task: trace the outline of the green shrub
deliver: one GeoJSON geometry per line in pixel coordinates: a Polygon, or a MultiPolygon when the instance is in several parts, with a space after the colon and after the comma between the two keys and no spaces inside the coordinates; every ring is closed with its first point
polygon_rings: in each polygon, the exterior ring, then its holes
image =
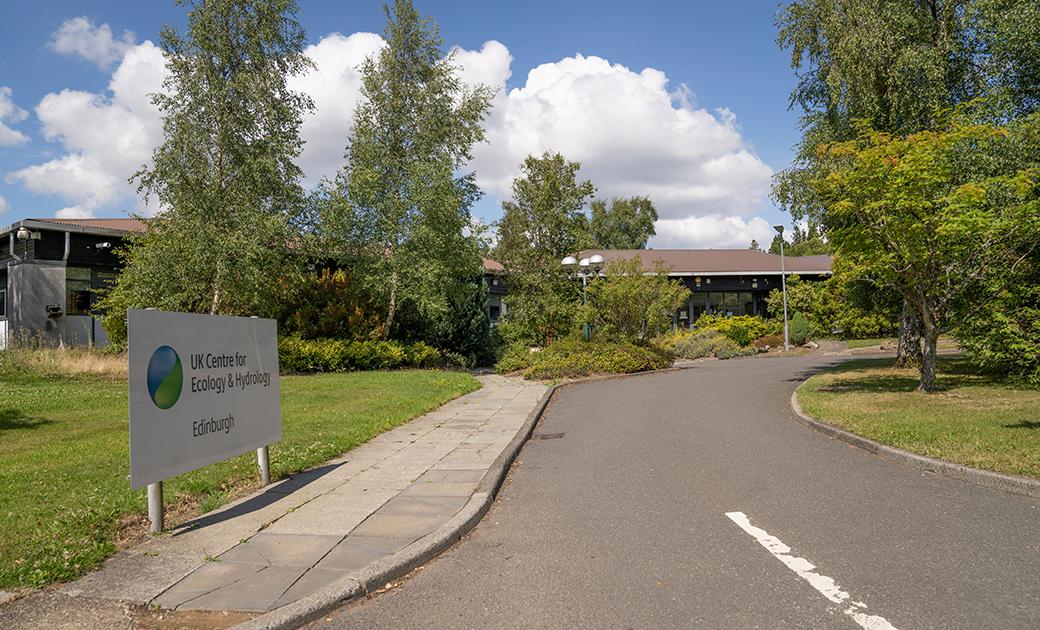
{"type": "Polygon", "coordinates": [[[705,314],[698,318],[694,325],[697,330],[714,330],[724,335],[733,341],[740,347],[748,346],[756,339],[765,334],[767,329],[765,322],[759,317],[746,315],[726,317],[726,316],[705,314]]]}
{"type": "Polygon", "coordinates": [[[622,374],[667,368],[671,366],[673,358],[670,352],[658,347],[624,342],[616,343],[597,341],[586,341],[568,338],[556,342],[544,349],[532,353],[527,346],[517,345],[508,348],[495,368],[501,373],[522,372],[525,377],[535,379],[552,379],[582,377],[597,374],[622,374]]]}
{"type": "Polygon", "coordinates": [[[789,324],[789,335],[790,343],[797,346],[805,344],[809,340],[810,326],[808,320],[802,312],[798,311],[794,313],[789,324]]]}
{"type": "Polygon", "coordinates": [[[305,339],[368,339],[382,335],[382,318],[374,300],[359,287],[347,270],[326,270],[318,274],[305,274],[301,282],[295,287],[296,295],[285,300],[283,310],[277,317],[283,334],[298,336],[305,339]]]}
{"type": "Polygon", "coordinates": [[[727,359],[735,357],[752,355],[757,352],[755,348],[750,346],[741,346],[728,337],[715,330],[708,329],[697,331],[683,339],[676,342],[672,349],[676,356],[687,359],[695,359],[709,357],[715,357],[721,359],[727,359]]]}
{"type": "Polygon", "coordinates": [[[327,372],[393,369],[405,367],[423,368],[435,366],[441,362],[441,352],[421,342],[406,344],[394,341],[353,341],[338,339],[305,340],[294,336],[286,336],[279,339],[279,358],[281,369],[286,372],[327,372]]]}

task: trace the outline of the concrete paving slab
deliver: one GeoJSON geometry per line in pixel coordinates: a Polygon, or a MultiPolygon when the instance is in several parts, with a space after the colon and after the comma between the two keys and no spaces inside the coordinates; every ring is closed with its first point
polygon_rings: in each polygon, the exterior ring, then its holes
{"type": "Polygon", "coordinates": [[[400,496],[405,497],[411,497],[420,496],[424,497],[435,496],[467,497],[471,495],[476,487],[476,481],[459,482],[455,481],[438,482],[420,483],[414,484],[402,492],[400,496]]]}
{"type": "Polygon", "coordinates": [[[123,600],[142,604],[150,601],[170,586],[197,568],[204,559],[201,555],[160,554],[150,555],[122,552],[107,560],[102,570],[93,572],[74,582],[61,586],[60,590],[69,595],[123,600]]]}
{"type": "Polygon", "coordinates": [[[220,561],[227,562],[308,568],[313,566],[341,540],[339,536],[301,535],[261,532],[220,556],[220,561]]]}
{"type": "Polygon", "coordinates": [[[389,501],[379,510],[379,514],[424,515],[440,515],[449,517],[457,513],[468,500],[469,496],[399,496],[389,501]]]}
{"type": "Polygon", "coordinates": [[[290,567],[268,566],[264,567],[244,578],[184,603],[177,609],[184,610],[233,610],[262,612],[270,609],[275,602],[303,575],[306,569],[298,567],[290,567]]]}
{"type": "Polygon", "coordinates": [[[449,470],[451,469],[435,470],[430,469],[417,480],[417,483],[444,482],[478,482],[484,477],[485,471],[467,470],[449,470]]]}
{"type": "Polygon", "coordinates": [[[264,566],[218,562],[207,562],[191,574],[171,587],[154,600],[154,603],[164,608],[175,608],[210,592],[245,579],[262,570],[264,566]]]}
{"type": "Polygon", "coordinates": [[[268,608],[272,610],[312,594],[325,587],[343,578],[343,572],[336,570],[330,570],[314,568],[304,574],[282,595],[268,608]]]}
{"type": "Polygon", "coordinates": [[[412,542],[412,538],[395,538],[348,536],[335,547],[316,565],[315,570],[331,570],[338,571],[341,575],[353,572],[394,553],[405,547],[412,542]]]}
{"type": "Polygon", "coordinates": [[[350,536],[358,536],[409,539],[413,541],[428,533],[447,520],[444,515],[417,515],[385,514],[378,511],[367,519],[351,532],[350,536]]]}

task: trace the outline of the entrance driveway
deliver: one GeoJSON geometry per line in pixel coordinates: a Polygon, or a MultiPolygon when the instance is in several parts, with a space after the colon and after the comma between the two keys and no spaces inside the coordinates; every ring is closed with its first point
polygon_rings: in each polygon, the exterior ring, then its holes
{"type": "Polygon", "coordinates": [[[835,359],[816,357],[705,362],[682,371],[585,384],[558,392],[489,515],[457,547],[385,594],[340,609],[314,625],[383,627],[810,628],[1040,628],[1040,501],[939,477],[829,439],[794,422],[787,407],[790,393],[812,370],[835,359]]]}

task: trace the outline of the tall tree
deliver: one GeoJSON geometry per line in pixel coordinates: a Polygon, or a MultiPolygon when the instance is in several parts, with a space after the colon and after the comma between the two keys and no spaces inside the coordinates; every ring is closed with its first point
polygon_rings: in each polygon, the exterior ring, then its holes
{"type": "Polygon", "coordinates": [[[1040,230],[1040,190],[1036,184],[1040,168],[1040,113],[1006,127],[970,123],[957,115],[940,130],[895,137],[864,127],[858,140],[832,145],[821,154],[829,174],[813,182],[826,210],[830,237],[839,254],[895,287],[921,318],[924,343],[920,390],[935,391],[937,337],[956,323],[948,315],[959,307],[979,308],[1017,276],[1016,270],[1025,265],[1037,246],[1035,236],[1040,230]]]}
{"type": "MultiPolygon", "coordinates": [[[[880,132],[907,134],[934,127],[940,110],[983,96],[996,95],[1010,100],[1010,113],[1024,114],[1035,110],[1040,94],[1040,4],[1018,0],[794,0],[778,14],[778,44],[791,50],[791,65],[800,80],[791,95],[791,105],[802,109],[803,136],[794,165],[775,176],[773,196],[796,220],[822,217],[824,210],[812,182],[821,175],[818,145],[855,139],[855,121],[864,120],[880,132]]],[[[904,318],[901,328],[900,359],[921,348],[911,331],[921,323],[904,318]]],[[[906,314],[914,312],[907,304],[906,314]]]]}
{"type": "Polygon", "coordinates": [[[443,318],[452,309],[447,297],[461,284],[481,274],[480,243],[468,235],[471,220],[470,207],[482,194],[474,182],[474,173],[464,171],[474,144],[485,139],[483,124],[494,92],[486,86],[467,87],[451,54],[445,56],[437,23],[417,11],[410,0],[398,0],[383,8],[388,22],[383,34],[387,45],[361,65],[362,99],[355,111],[346,167],[325,189],[319,204],[321,231],[384,308],[384,334],[392,335],[397,312],[405,303],[428,318],[443,318]]]}
{"type": "Polygon", "coordinates": [[[162,92],[151,97],[163,116],[164,142],[154,151],[153,164],[134,175],[141,191],[158,203],[160,214],[147,222],[148,232],[131,240],[126,253],[126,265],[114,289],[102,303],[118,328],[127,307],[151,307],[217,314],[272,314],[287,282],[278,282],[299,271],[289,248],[294,240],[291,225],[305,198],[300,183],[301,172],[294,161],[303,146],[298,132],[302,115],[313,107],[308,98],[287,88],[287,79],[306,70],[310,63],[303,53],[304,33],[295,18],[297,7],[293,0],[198,0],[188,3],[187,30],[182,34],[167,25],[159,35],[168,73],[162,92]]]}
{"type": "Polygon", "coordinates": [[[608,209],[606,200],[594,200],[591,205],[591,216],[589,224],[590,245],[594,248],[605,249],[644,249],[650,237],[655,235],[654,225],[658,218],[658,213],[651,200],[647,197],[634,196],[630,198],[613,198],[608,209]]]}
{"type": "Polygon", "coordinates": [[[513,199],[503,203],[504,214],[498,226],[498,242],[494,254],[509,274],[509,310],[507,319],[525,340],[538,344],[549,344],[557,335],[567,332],[575,315],[575,282],[560,263],[564,257],[576,254],[587,242],[588,227],[584,207],[596,190],[590,180],[578,181],[579,163],[567,161],[562,155],[545,152],[541,157],[527,156],[521,167],[521,175],[513,181],[513,199]]]}

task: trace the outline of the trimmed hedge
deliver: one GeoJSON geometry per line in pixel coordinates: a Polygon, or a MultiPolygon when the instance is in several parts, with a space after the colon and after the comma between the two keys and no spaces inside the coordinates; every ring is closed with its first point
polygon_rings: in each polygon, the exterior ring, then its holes
{"type": "Polygon", "coordinates": [[[282,372],[335,372],[390,369],[410,367],[415,368],[434,367],[442,361],[441,352],[422,342],[407,344],[387,340],[355,341],[335,339],[306,340],[292,336],[279,338],[279,359],[282,372]]]}
{"type": "Polygon", "coordinates": [[[582,377],[598,374],[621,374],[669,368],[674,360],[671,353],[661,348],[625,342],[586,341],[571,339],[562,339],[543,349],[532,353],[526,345],[514,345],[506,351],[496,366],[496,371],[503,373],[522,372],[525,377],[531,379],[552,379],[582,377]]]}

